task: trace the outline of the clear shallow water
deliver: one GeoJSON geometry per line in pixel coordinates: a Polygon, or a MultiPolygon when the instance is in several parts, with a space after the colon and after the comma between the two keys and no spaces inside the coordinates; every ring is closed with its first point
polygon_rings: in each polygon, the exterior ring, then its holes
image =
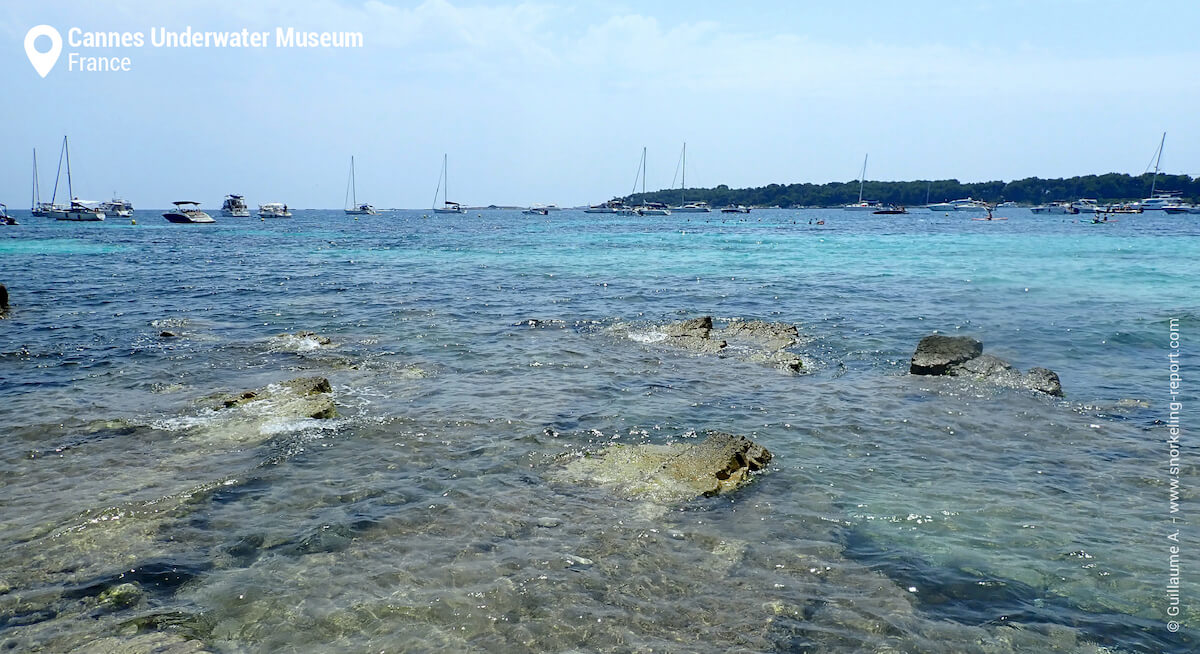
{"type": "Polygon", "coordinates": [[[136,641],[158,631],[199,640],[212,651],[1097,651],[1191,651],[1197,644],[1196,586],[1185,574],[1183,632],[1167,633],[1166,360],[1169,318],[1180,318],[1185,343],[1200,323],[1197,222],[1186,217],[1144,215],[1098,227],[1009,209],[1010,221],[989,223],[925,212],[887,218],[834,211],[757,211],[745,217],[678,215],[656,220],[560,212],[545,218],[498,211],[431,218],[407,211],[353,221],[337,212],[301,212],[291,221],[224,220],[215,226],[174,226],[140,211],[139,225],[51,223],[24,216],[23,225],[0,232],[0,281],[9,286],[13,308],[0,330],[0,641],[20,650],[68,651],[100,637],[136,641]],[[769,472],[734,495],[657,509],[554,479],[564,458],[613,442],[665,442],[705,428],[747,434],[776,454],[769,472]],[[797,323],[810,373],[792,377],[765,366],[674,351],[627,337],[628,331],[704,314],[797,323]],[[972,335],[1021,369],[1042,365],[1060,373],[1066,400],[905,374],[916,340],[934,330],[972,335]],[[204,397],[315,373],[332,380],[340,417],[330,421],[215,415],[196,407],[204,397]],[[129,580],[143,590],[137,602],[116,610],[97,603],[102,591],[129,580]],[[275,337],[307,329],[332,338],[332,347],[275,337]]]}

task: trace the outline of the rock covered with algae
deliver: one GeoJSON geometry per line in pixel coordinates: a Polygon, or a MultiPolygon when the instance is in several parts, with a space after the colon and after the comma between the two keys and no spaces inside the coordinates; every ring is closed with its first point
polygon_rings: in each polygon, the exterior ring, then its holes
{"type": "Polygon", "coordinates": [[[700,496],[713,496],[737,489],[749,481],[753,473],[765,467],[773,456],[767,449],[743,436],[711,431],[703,441],[690,443],[678,442],[668,444],[614,445],[569,463],[561,476],[564,481],[597,483],[627,497],[665,503],[688,500],[700,496]]]}

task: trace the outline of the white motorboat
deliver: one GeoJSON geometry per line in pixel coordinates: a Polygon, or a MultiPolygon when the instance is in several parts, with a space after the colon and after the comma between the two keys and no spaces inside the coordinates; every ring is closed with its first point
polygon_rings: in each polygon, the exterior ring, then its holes
{"type": "Polygon", "coordinates": [[[444,153],[442,171],[439,177],[437,189],[435,191],[434,205],[432,209],[434,213],[443,214],[463,214],[466,212],[464,207],[459,203],[447,200],[448,186],[448,157],[444,153]],[[441,206],[437,206],[438,193],[442,194],[443,202],[441,206]]]}
{"type": "Polygon", "coordinates": [[[244,196],[235,194],[226,195],[220,212],[223,217],[245,217],[247,218],[251,216],[249,208],[245,201],[244,196]]]}
{"type": "Polygon", "coordinates": [[[1035,214],[1076,214],[1080,211],[1075,209],[1072,203],[1064,202],[1051,202],[1053,203],[1039,205],[1031,207],[1030,211],[1035,214]]]}
{"type": "Polygon", "coordinates": [[[1077,213],[1095,213],[1099,207],[1098,200],[1087,198],[1081,198],[1071,203],[1071,207],[1075,209],[1077,213]]]}
{"type": "Polygon", "coordinates": [[[163,214],[164,218],[171,223],[190,224],[196,224],[215,223],[216,221],[208,214],[200,209],[200,203],[192,201],[176,201],[174,210],[163,214]]]}
{"type": "Polygon", "coordinates": [[[259,205],[259,214],[260,218],[291,218],[292,214],[289,210],[287,205],[282,203],[267,203],[259,205]]]}
{"type": "Polygon", "coordinates": [[[0,225],[12,226],[19,225],[15,218],[8,215],[6,205],[0,202],[0,225]]]}
{"type": "Polygon", "coordinates": [[[741,213],[746,214],[750,213],[751,209],[742,205],[735,206],[731,206],[727,207],[721,209],[721,213],[741,213]]]}
{"type": "Polygon", "coordinates": [[[549,212],[549,208],[544,206],[539,206],[535,205],[528,208],[522,211],[522,214],[527,215],[536,215],[547,216],[549,212]]]}
{"type": "Polygon", "coordinates": [[[1197,213],[1200,213],[1200,207],[1182,201],[1178,201],[1174,203],[1165,205],[1161,208],[1164,213],[1173,215],[1197,213]]]}
{"type": "Polygon", "coordinates": [[[344,213],[348,215],[378,215],[378,213],[370,203],[358,203],[356,197],[356,181],[355,174],[354,157],[352,156],[346,196],[347,205],[345,203],[344,213]]]}
{"type": "Polygon", "coordinates": [[[931,204],[927,207],[932,211],[941,211],[945,212],[954,211],[986,211],[988,207],[986,203],[968,197],[968,198],[956,200],[950,202],[931,204]]]}
{"type": "Polygon", "coordinates": [[[131,203],[123,199],[115,198],[100,204],[100,208],[107,215],[113,215],[126,218],[132,217],[134,213],[134,208],[131,203]]]}
{"type": "Polygon", "coordinates": [[[598,205],[592,205],[583,210],[586,213],[601,214],[617,214],[624,207],[623,203],[614,200],[598,205]]]}
{"type": "Polygon", "coordinates": [[[635,208],[636,215],[645,216],[667,216],[671,215],[671,211],[666,204],[653,202],[647,202],[635,208]]]}
{"type": "Polygon", "coordinates": [[[99,203],[82,201],[75,197],[73,193],[72,179],[68,139],[64,135],[59,173],[61,173],[61,162],[65,157],[67,172],[68,194],[72,201],[66,206],[55,203],[57,193],[58,181],[60,175],[56,174],[55,189],[46,215],[56,220],[65,221],[82,221],[91,222],[104,220],[106,214],[98,207],[99,203]]]}
{"type": "Polygon", "coordinates": [[[672,212],[683,213],[708,213],[712,210],[707,202],[699,201],[701,202],[693,202],[672,208],[672,212]]]}

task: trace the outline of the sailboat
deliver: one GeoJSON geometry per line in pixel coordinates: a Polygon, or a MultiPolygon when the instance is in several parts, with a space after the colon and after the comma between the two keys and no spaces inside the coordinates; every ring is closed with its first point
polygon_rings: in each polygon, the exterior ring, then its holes
{"type": "Polygon", "coordinates": [[[347,191],[347,198],[351,203],[343,205],[349,208],[343,208],[346,215],[378,215],[378,213],[370,203],[358,203],[356,197],[356,184],[354,162],[354,158],[352,155],[347,191]]]}
{"type": "Polygon", "coordinates": [[[451,201],[447,199],[448,187],[448,159],[446,154],[443,155],[443,166],[435,194],[433,209],[434,213],[451,214],[462,214],[466,211],[459,203],[451,201]],[[439,191],[442,193],[443,203],[441,207],[437,207],[437,199],[439,191]]]}
{"type": "Polygon", "coordinates": [[[66,221],[103,221],[105,217],[104,212],[92,205],[97,203],[88,203],[80,200],[73,195],[68,140],[64,135],[62,154],[60,156],[60,173],[63,155],[65,155],[67,166],[68,194],[71,198],[69,205],[65,206],[55,204],[58,185],[58,175],[56,175],[56,181],[54,193],[52,194],[51,207],[47,215],[57,220],[66,221]]]}
{"type": "Polygon", "coordinates": [[[865,171],[869,154],[864,154],[864,161],[860,177],[860,187],[858,199],[856,203],[844,205],[843,209],[850,211],[871,211],[873,212],[884,208],[881,204],[863,200],[863,191],[865,180],[865,171]]]}
{"type": "Polygon", "coordinates": [[[685,203],[684,197],[686,186],[686,141],[681,152],[682,171],[681,180],[681,194],[680,205],[672,208],[671,211],[682,213],[706,213],[712,211],[707,203],[702,201],[689,203],[685,203]]]}
{"type": "Polygon", "coordinates": [[[33,170],[32,181],[31,204],[31,215],[35,217],[45,217],[50,215],[50,211],[54,208],[52,203],[45,203],[40,200],[40,189],[36,151],[36,147],[33,150],[33,170]]]}
{"type": "Polygon", "coordinates": [[[1150,197],[1142,200],[1138,205],[1143,211],[1152,210],[1162,210],[1165,206],[1174,205],[1180,202],[1180,191],[1162,192],[1157,192],[1156,184],[1159,173],[1166,132],[1164,132],[1157,151],[1150,197]]]}
{"type": "Polygon", "coordinates": [[[671,211],[666,204],[655,202],[648,202],[644,200],[646,189],[646,160],[647,150],[644,146],[639,168],[639,174],[635,178],[634,186],[631,195],[636,193],[638,177],[640,177],[642,184],[642,192],[643,200],[641,204],[632,208],[623,208],[618,211],[623,215],[638,215],[642,216],[651,215],[659,215],[663,216],[670,215],[671,211]]]}

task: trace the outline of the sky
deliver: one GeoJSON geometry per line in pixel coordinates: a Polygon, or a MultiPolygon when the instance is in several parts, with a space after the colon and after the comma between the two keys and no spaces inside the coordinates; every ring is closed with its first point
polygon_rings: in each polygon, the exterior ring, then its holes
{"type": "Polygon", "coordinates": [[[1200,37],[1200,3],[1189,0],[1143,3],[1066,0],[854,2],[769,1],[503,2],[366,0],[162,1],[7,0],[0,5],[0,78],[3,82],[0,202],[24,209],[31,196],[32,150],[37,148],[43,200],[51,194],[62,136],[69,135],[74,195],[100,201],[116,193],[145,209],[187,198],[216,209],[225,193],[243,193],[251,204],[280,200],[298,208],[336,208],[344,205],[350,158],[356,157],[357,198],[380,207],[432,207],[444,155],[448,157],[449,199],[473,205],[585,204],[631,193],[644,146],[648,190],[678,186],[680,151],[687,142],[687,186],[747,186],[855,180],[868,153],[867,178],[875,180],[958,179],[962,182],[1146,171],[1164,131],[1163,171],[1200,176],[1200,37]],[[362,48],[86,48],[65,44],[56,66],[42,79],[25,55],[24,36],[41,23],[59,30],[142,32],[149,43],[151,30],[270,31],[361,32],[362,48]],[[132,70],[114,73],[67,70],[69,52],[82,56],[130,57],[132,70]]]}

